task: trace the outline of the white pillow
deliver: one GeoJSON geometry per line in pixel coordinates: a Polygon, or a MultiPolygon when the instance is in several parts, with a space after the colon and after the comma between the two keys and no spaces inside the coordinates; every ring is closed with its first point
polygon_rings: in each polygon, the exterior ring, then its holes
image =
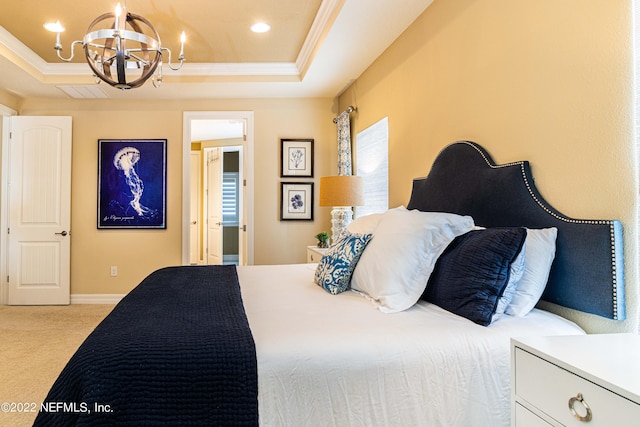
{"type": "MultiPolygon", "coordinates": [[[[509,279],[502,296],[501,295],[492,318],[492,322],[498,319],[502,315],[515,296],[517,285],[523,276],[525,267],[525,258],[526,240],[516,258],[510,267],[509,279]]],[[[528,229],[527,231],[527,237],[528,235],[528,229]]]]}
{"type": "Polygon", "coordinates": [[[353,234],[372,234],[377,226],[383,214],[381,213],[375,213],[356,218],[354,221],[347,225],[347,230],[353,234]]]}
{"type": "Polygon", "coordinates": [[[556,227],[541,229],[527,229],[527,237],[525,241],[525,263],[523,276],[516,285],[516,291],[510,303],[506,308],[505,313],[513,316],[522,317],[529,313],[535,306],[539,300],[546,286],[552,263],[555,257],[556,246],[557,228],[556,227]]]}
{"type": "Polygon", "coordinates": [[[445,213],[392,209],[383,214],[375,230],[373,238],[363,253],[354,272],[351,284],[352,288],[366,294],[376,302],[382,312],[391,313],[408,309],[416,303],[425,289],[430,275],[437,259],[454,238],[473,229],[474,223],[471,217],[445,213]]]}
{"type": "MultiPolygon", "coordinates": [[[[372,214],[365,215],[357,218],[347,225],[347,230],[353,234],[372,234],[375,230],[379,222],[382,217],[383,213],[374,213],[372,214]]],[[[399,210],[406,211],[406,208],[401,205],[397,207],[389,210],[399,210]]]]}

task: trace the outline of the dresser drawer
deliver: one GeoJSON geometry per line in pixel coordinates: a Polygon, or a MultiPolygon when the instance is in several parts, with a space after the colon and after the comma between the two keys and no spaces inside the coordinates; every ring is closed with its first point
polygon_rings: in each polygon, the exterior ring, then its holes
{"type": "Polygon", "coordinates": [[[318,253],[311,250],[310,249],[307,253],[307,262],[310,263],[319,263],[322,257],[322,255],[318,253]]]}
{"type": "Polygon", "coordinates": [[[538,416],[527,409],[516,403],[515,406],[515,425],[518,427],[550,427],[551,425],[538,416]]]}
{"type": "MultiPolygon", "coordinates": [[[[640,419],[640,405],[626,399],[621,396],[580,377],[528,352],[516,347],[515,352],[515,389],[516,399],[526,402],[557,421],[567,426],[637,426],[640,419]],[[592,419],[588,422],[579,420],[573,415],[569,406],[570,399],[578,396],[582,395],[584,401],[590,408],[592,419]]],[[[588,412],[582,403],[576,401],[573,406],[579,415],[585,416],[588,412]]]]}
{"type": "Polygon", "coordinates": [[[313,246],[308,246],[307,249],[307,263],[319,263],[323,256],[327,251],[327,249],[325,248],[320,248],[313,246]]]}

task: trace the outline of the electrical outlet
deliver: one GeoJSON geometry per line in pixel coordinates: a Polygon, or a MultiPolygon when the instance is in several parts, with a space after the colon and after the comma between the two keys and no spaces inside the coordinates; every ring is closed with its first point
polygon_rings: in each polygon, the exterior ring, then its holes
{"type": "Polygon", "coordinates": [[[110,269],[110,274],[112,277],[116,277],[118,274],[118,267],[116,266],[111,266],[110,269]]]}

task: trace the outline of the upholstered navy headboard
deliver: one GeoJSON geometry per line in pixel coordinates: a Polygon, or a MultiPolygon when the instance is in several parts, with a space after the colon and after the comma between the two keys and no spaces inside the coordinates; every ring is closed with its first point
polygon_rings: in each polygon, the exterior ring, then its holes
{"type": "Polygon", "coordinates": [[[448,212],[472,216],[476,224],[485,227],[508,226],[523,226],[531,228],[557,227],[558,231],[556,255],[542,300],[608,318],[621,320],[625,318],[624,278],[622,238],[622,226],[618,220],[585,220],[569,218],[556,210],[545,201],[536,189],[528,161],[521,161],[500,165],[495,164],[486,150],[474,142],[460,141],[448,146],[438,155],[427,177],[415,179],[408,208],[426,211],[448,212]]]}

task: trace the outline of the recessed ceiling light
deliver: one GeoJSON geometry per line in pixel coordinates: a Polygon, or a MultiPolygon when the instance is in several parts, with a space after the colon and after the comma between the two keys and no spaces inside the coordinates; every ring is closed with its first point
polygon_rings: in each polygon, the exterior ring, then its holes
{"type": "Polygon", "coordinates": [[[258,33],[262,33],[267,32],[272,28],[268,24],[260,22],[255,24],[250,27],[252,32],[258,33]]]}

